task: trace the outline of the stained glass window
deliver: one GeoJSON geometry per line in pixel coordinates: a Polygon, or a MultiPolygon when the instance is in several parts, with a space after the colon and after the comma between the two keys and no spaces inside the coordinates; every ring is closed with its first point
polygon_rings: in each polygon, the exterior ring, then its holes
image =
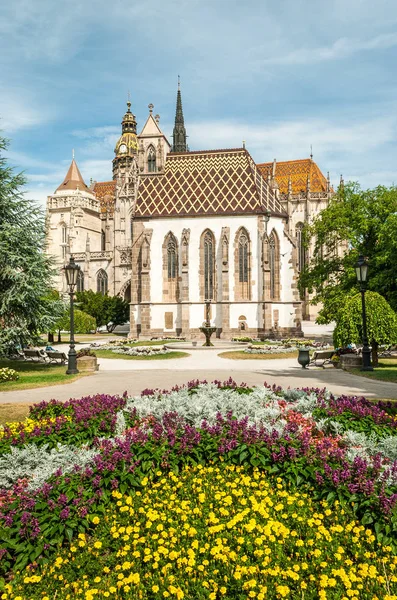
{"type": "Polygon", "coordinates": [[[296,227],[297,248],[298,250],[298,271],[300,272],[304,269],[305,265],[305,250],[303,242],[303,225],[302,223],[298,223],[296,227]]]}
{"type": "Polygon", "coordinates": [[[270,281],[270,298],[275,300],[276,296],[276,242],[275,237],[273,232],[269,239],[269,259],[270,281]]]}
{"type": "Polygon", "coordinates": [[[102,295],[106,295],[106,294],[108,290],[108,277],[106,273],[106,272],[102,269],[98,271],[97,278],[97,292],[101,293],[102,295]]]}
{"type": "Polygon", "coordinates": [[[177,274],[177,262],[176,245],[175,240],[171,237],[168,242],[167,247],[168,269],[168,279],[172,279],[176,278],[177,274]]]}
{"type": "Polygon", "coordinates": [[[204,237],[204,292],[205,300],[213,300],[214,264],[214,241],[211,232],[207,231],[204,237]]]}
{"type": "Polygon", "coordinates": [[[239,254],[239,283],[248,283],[248,239],[246,234],[242,232],[240,235],[239,240],[238,252],[239,254]]]}
{"type": "Polygon", "coordinates": [[[156,154],[154,149],[152,146],[149,148],[148,155],[148,172],[156,172],[156,154]]]}

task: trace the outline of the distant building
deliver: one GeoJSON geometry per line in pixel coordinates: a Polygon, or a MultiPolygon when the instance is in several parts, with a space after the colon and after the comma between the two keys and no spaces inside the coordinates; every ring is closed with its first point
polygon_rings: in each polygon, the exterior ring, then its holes
{"type": "MultiPolygon", "coordinates": [[[[239,334],[262,337],[300,335],[302,318],[313,318],[313,307],[309,306],[307,297],[301,298],[297,288],[297,278],[310,253],[304,251],[301,236],[303,225],[326,206],[332,194],[330,185],[312,159],[255,164],[246,148],[198,151],[188,151],[179,85],[172,147],[160,129],[158,115],[153,116],[153,105],[149,104],[149,115],[140,134],[129,101],[122,123],[122,133],[116,145],[112,181],[94,182],[88,188],[73,158],[64,181],[47,201],[48,252],[55,256],[61,267],[72,254],[82,269],[77,290],[92,290],[121,296],[130,302],[130,335],[146,337],[165,335],[197,336],[205,318],[205,300],[211,300],[211,321],[221,338],[239,334]]],[[[61,270],[57,284],[60,291],[67,291],[61,270]]]]}

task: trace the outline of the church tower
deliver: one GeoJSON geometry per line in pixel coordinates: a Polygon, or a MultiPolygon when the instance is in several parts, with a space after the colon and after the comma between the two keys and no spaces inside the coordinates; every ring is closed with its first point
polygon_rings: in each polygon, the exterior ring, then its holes
{"type": "Polygon", "coordinates": [[[172,152],[185,152],[188,150],[187,145],[187,139],[186,130],[184,124],[184,119],[182,105],[179,75],[178,78],[178,86],[177,97],[176,110],[175,123],[173,131],[173,141],[172,152]]]}
{"type": "Polygon", "coordinates": [[[127,111],[124,116],[122,122],[122,134],[117,143],[114,151],[116,156],[113,160],[113,179],[117,179],[123,176],[131,167],[132,163],[138,152],[137,129],[137,125],[135,116],[131,111],[131,103],[128,99],[127,106],[127,111]]]}

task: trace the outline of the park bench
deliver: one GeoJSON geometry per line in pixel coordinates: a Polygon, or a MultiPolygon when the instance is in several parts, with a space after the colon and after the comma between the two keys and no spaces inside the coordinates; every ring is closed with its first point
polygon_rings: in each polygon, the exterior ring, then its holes
{"type": "Polygon", "coordinates": [[[64,352],[54,351],[48,351],[47,349],[46,353],[49,359],[50,363],[56,363],[57,365],[58,361],[61,365],[64,365],[67,361],[67,357],[65,353],[64,352]]]}
{"type": "Polygon", "coordinates": [[[42,362],[47,362],[48,358],[46,353],[44,351],[36,349],[25,349],[23,350],[24,356],[26,361],[39,362],[44,361],[42,362]]]}
{"type": "Polygon", "coordinates": [[[380,346],[379,351],[379,358],[392,357],[393,357],[393,351],[395,347],[392,346],[394,345],[391,345],[387,346],[380,346]]]}
{"type": "Polygon", "coordinates": [[[331,362],[332,357],[336,351],[332,350],[315,350],[311,358],[309,365],[319,366],[321,366],[324,368],[325,364],[330,364],[331,362]],[[321,363],[320,365],[316,364],[319,360],[321,363]]]}

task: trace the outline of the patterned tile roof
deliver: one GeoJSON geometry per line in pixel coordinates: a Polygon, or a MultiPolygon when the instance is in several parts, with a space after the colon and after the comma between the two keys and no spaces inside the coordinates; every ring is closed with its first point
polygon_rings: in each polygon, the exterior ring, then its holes
{"type": "Polygon", "coordinates": [[[74,158],[73,159],[63,182],[57,187],[56,191],[72,190],[76,190],[78,189],[88,191],[88,188],[85,183],[79,170],[76,162],[74,158]]]}
{"type": "MultiPolygon", "coordinates": [[[[305,192],[307,187],[307,177],[310,176],[310,190],[313,192],[326,192],[327,188],[327,181],[316,163],[310,159],[304,159],[288,161],[276,162],[276,168],[275,177],[281,194],[288,194],[288,184],[289,178],[291,178],[292,188],[292,193],[296,194],[303,191],[305,192]]],[[[268,175],[272,176],[273,162],[269,162],[256,165],[266,179],[268,175]]]]}
{"type": "Polygon", "coordinates": [[[168,154],[163,175],[141,177],[135,215],[145,217],[210,215],[256,213],[260,213],[267,209],[276,214],[284,213],[283,209],[257,168],[246,149],[236,149],[218,150],[168,154]]]}
{"type": "Polygon", "coordinates": [[[101,208],[101,213],[108,212],[113,212],[114,208],[116,187],[116,183],[113,179],[112,181],[102,182],[95,182],[93,187],[93,191],[96,197],[100,202],[101,208]]]}

